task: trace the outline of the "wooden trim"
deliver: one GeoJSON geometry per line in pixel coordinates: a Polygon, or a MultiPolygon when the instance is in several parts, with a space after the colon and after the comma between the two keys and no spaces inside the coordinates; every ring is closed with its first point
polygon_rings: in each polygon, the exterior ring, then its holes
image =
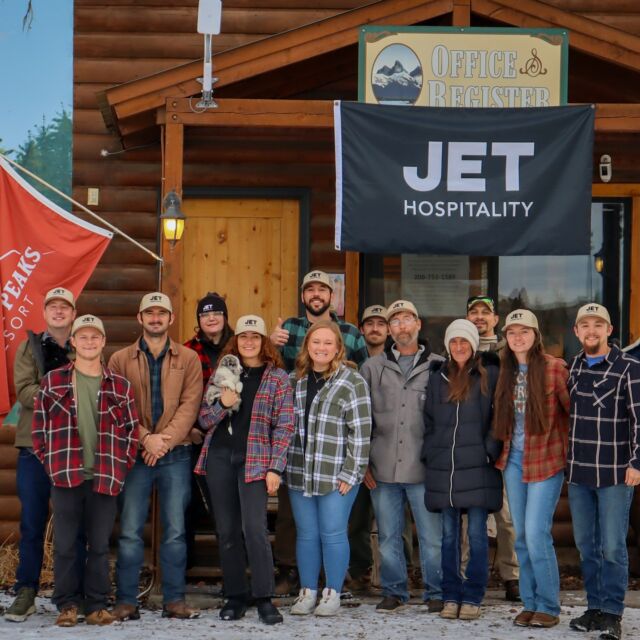
{"type": "Polygon", "coordinates": [[[630,268],[629,279],[630,284],[629,301],[629,339],[630,343],[640,338],[640,184],[634,183],[597,183],[592,185],[592,193],[594,197],[631,198],[632,203],[630,243],[630,268]]]}
{"type": "MultiPolygon", "coordinates": [[[[214,70],[218,79],[217,88],[358,43],[360,26],[371,23],[392,24],[415,24],[451,12],[453,0],[384,0],[360,8],[348,11],[332,17],[224,52],[214,57],[214,70]]],[[[202,87],[196,80],[202,73],[202,61],[198,60],[147,77],[119,85],[100,94],[104,101],[103,115],[109,128],[120,129],[119,121],[162,106],[167,98],[177,94],[186,97],[200,93],[202,87]]]]}
{"type": "Polygon", "coordinates": [[[333,128],[333,101],[278,100],[224,99],[218,100],[218,108],[196,113],[190,107],[188,99],[168,99],[166,107],[166,117],[161,111],[158,115],[159,123],[165,119],[169,122],[193,126],[279,127],[292,128],[333,128]]]}
{"type": "Polygon", "coordinates": [[[640,196],[640,184],[632,183],[596,183],[592,185],[592,195],[595,197],[631,197],[640,196]]]}
{"type": "Polygon", "coordinates": [[[345,320],[357,326],[358,326],[360,265],[360,252],[347,251],[345,257],[345,320]]]}
{"type": "MultiPolygon", "coordinates": [[[[174,190],[182,197],[183,165],[184,128],[180,123],[167,123],[165,127],[162,190],[162,202],[167,193],[174,190]]],[[[166,241],[160,228],[162,252],[164,262],[161,274],[161,291],[167,294],[172,300],[175,308],[173,324],[170,328],[170,336],[176,341],[179,336],[179,307],[178,301],[181,294],[182,276],[181,270],[182,260],[182,242],[177,242],[173,247],[166,241]]],[[[185,226],[188,227],[188,220],[185,226]]]]}
{"type": "Polygon", "coordinates": [[[467,27],[471,26],[471,0],[453,0],[453,14],[452,25],[456,27],[467,27]]]}
{"type": "MultiPolygon", "coordinates": [[[[428,2],[421,0],[384,0],[230,50],[215,56],[214,67],[219,80],[216,86],[220,87],[355,44],[362,25],[380,23],[404,25],[415,24],[454,11],[454,20],[466,22],[467,4],[469,12],[520,27],[561,27],[571,31],[571,47],[623,67],[640,72],[640,38],[573,13],[555,8],[537,0],[520,0],[514,8],[512,0],[435,0],[428,2]]],[[[127,134],[137,131],[142,123],[120,122],[147,111],[160,108],[168,97],[178,95],[185,97],[198,94],[202,89],[196,78],[202,73],[202,64],[200,60],[114,87],[101,94],[103,113],[107,126],[123,134],[125,125],[127,134]]],[[[618,128],[601,130],[635,131],[635,128],[626,129],[617,124],[618,128]]]]}
{"type": "MultiPolygon", "coordinates": [[[[194,126],[238,126],[298,128],[333,128],[333,114],[334,100],[275,100],[246,98],[242,99],[225,98],[217,100],[218,108],[198,113],[193,112],[188,99],[176,98],[168,98],[165,106],[159,109],[157,115],[157,123],[194,126]]],[[[640,104],[614,103],[595,104],[595,132],[640,132],[640,104]]]]}
{"type": "Polygon", "coordinates": [[[553,27],[567,29],[570,33],[570,46],[574,48],[617,65],[640,72],[640,38],[631,34],[584,17],[578,14],[558,9],[537,0],[518,0],[517,4],[511,0],[471,0],[471,12],[518,27],[542,28],[553,27]]]}
{"type": "Polygon", "coordinates": [[[630,287],[629,312],[629,324],[630,344],[640,337],[640,185],[634,185],[636,188],[632,201],[631,242],[630,287]]]}

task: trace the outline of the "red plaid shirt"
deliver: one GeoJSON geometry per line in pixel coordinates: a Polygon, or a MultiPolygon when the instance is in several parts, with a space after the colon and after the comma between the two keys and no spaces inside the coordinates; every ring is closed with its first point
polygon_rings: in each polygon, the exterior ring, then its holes
{"type": "MultiPolygon", "coordinates": [[[[285,371],[268,364],[253,402],[245,462],[245,483],[264,480],[269,470],[282,473],[286,466],[288,449],[294,434],[294,420],[292,391],[288,376],[285,371]]],[[[208,451],[214,431],[228,413],[217,401],[211,406],[203,399],[198,422],[207,432],[201,452],[194,471],[197,475],[206,475],[208,451]]]]}
{"type": "MultiPolygon", "coordinates": [[[[556,474],[566,467],[569,420],[569,395],[567,385],[567,381],[569,374],[566,364],[563,360],[546,355],[546,371],[545,388],[548,431],[539,435],[530,434],[525,421],[525,441],[524,445],[522,482],[537,482],[542,481],[556,474]]],[[[510,439],[504,443],[501,456],[496,464],[497,469],[504,470],[507,464],[511,443],[510,439]]]]}
{"type": "MultiPolygon", "coordinates": [[[[39,391],[35,399],[32,433],[34,452],[41,461],[54,486],[71,488],[81,485],[84,481],[82,445],[77,424],[77,416],[72,377],[74,364],[72,363],[48,373],[42,380],[39,391]]],[[[94,492],[113,496],[121,492],[126,475],[135,462],[138,437],[138,420],[130,382],[103,366],[103,375],[99,393],[98,422],[93,485],[94,492]]]]}

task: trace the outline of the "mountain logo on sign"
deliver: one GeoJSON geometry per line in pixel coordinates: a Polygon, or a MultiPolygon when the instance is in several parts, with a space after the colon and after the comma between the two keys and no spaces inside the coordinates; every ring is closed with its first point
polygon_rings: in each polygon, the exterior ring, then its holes
{"type": "Polygon", "coordinates": [[[404,104],[409,105],[415,103],[421,91],[423,83],[423,74],[422,67],[416,54],[407,45],[393,44],[383,50],[375,60],[372,71],[372,90],[378,102],[386,104],[404,104]]]}

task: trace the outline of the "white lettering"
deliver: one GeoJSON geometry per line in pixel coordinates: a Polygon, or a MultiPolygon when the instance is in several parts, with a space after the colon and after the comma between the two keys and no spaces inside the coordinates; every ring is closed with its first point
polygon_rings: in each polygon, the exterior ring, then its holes
{"type": "Polygon", "coordinates": [[[535,144],[531,142],[493,142],[491,148],[491,152],[492,156],[505,156],[505,191],[518,191],[520,188],[520,172],[519,157],[530,157],[534,156],[535,148],[535,144]]]}
{"type": "Polygon", "coordinates": [[[481,174],[482,170],[482,161],[464,159],[465,156],[486,156],[487,145],[483,142],[451,142],[448,146],[447,190],[468,192],[485,190],[485,180],[482,178],[465,178],[462,174],[481,174]]]}

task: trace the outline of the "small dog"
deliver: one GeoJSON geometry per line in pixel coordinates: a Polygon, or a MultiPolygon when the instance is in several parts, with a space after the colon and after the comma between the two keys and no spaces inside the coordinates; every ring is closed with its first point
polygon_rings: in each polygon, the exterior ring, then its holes
{"type": "MultiPolygon", "coordinates": [[[[240,380],[243,369],[239,359],[234,355],[229,354],[223,357],[219,363],[213,378],[213,382],[208,387],[205,398],[208,405],[213,405],[221,396],[223,389],[228,388],[240,394],[244,384],[240,380]]],[[[230,412],[238,411],[241,401],[239,397],[237,401],[229,410],[230,412]]]]}

